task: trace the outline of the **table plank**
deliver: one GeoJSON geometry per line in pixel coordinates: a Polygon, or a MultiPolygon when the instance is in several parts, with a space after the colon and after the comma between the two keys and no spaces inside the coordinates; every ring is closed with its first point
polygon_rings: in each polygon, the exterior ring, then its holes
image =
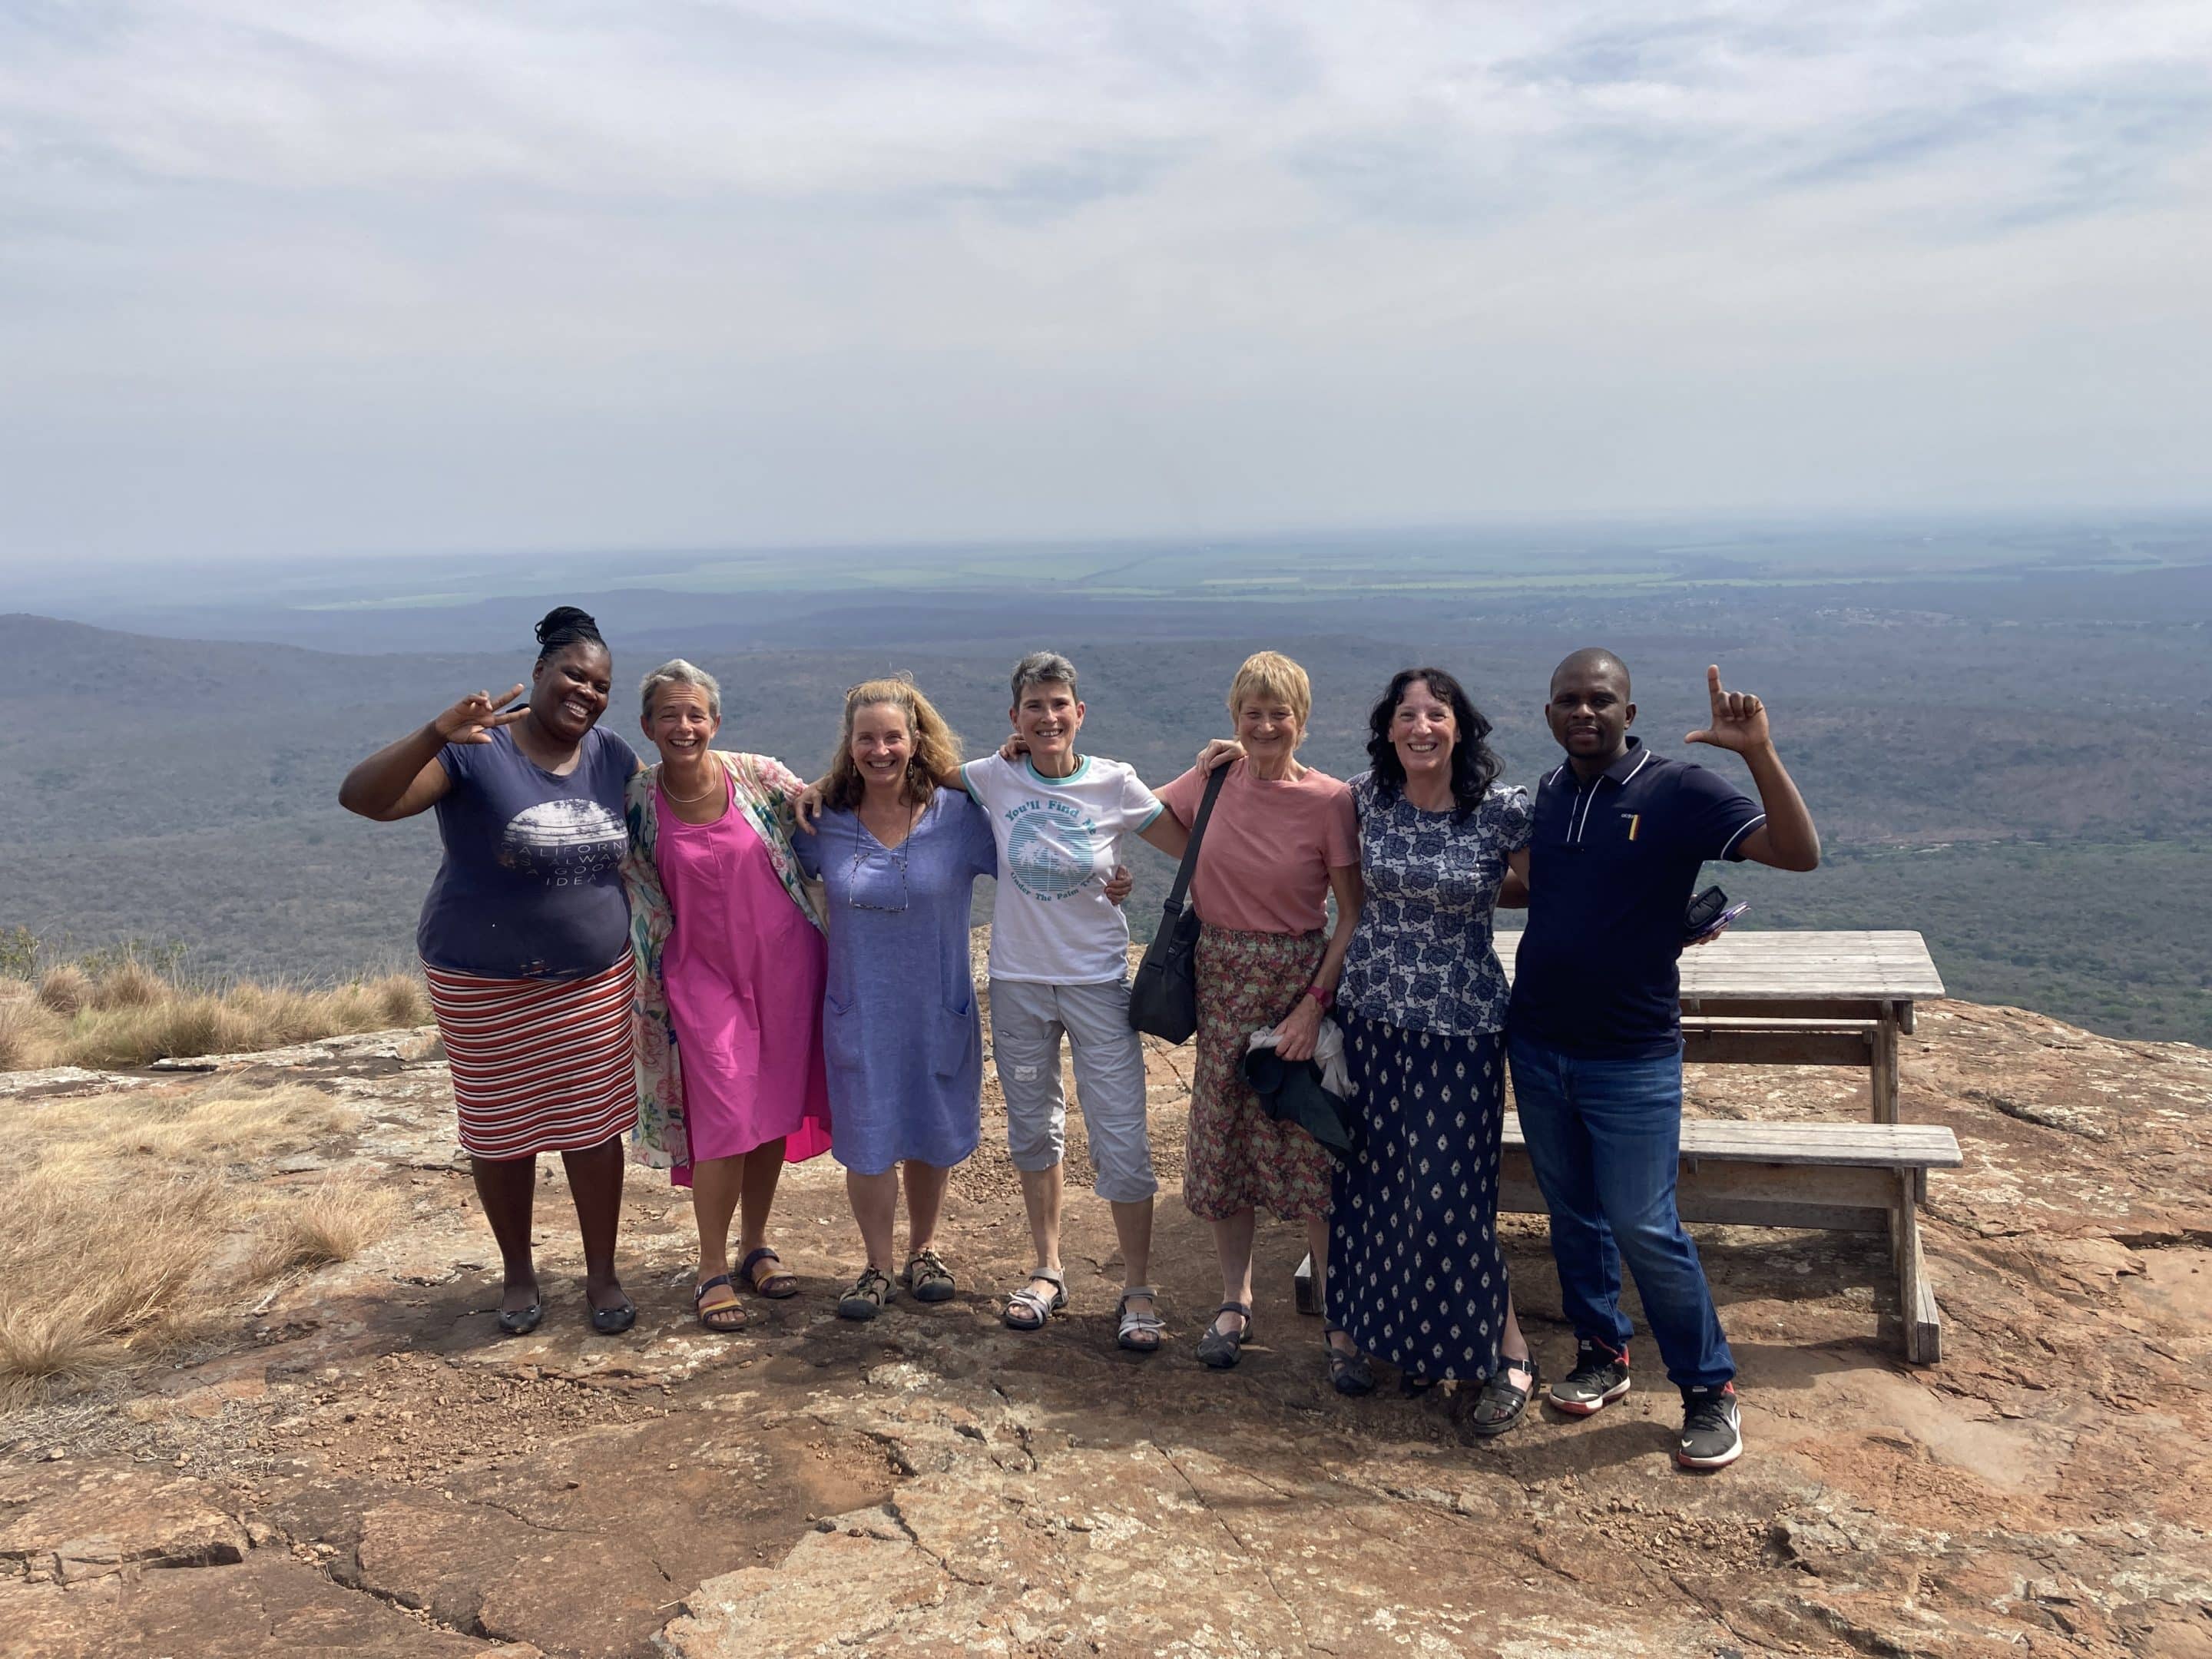
{"type": "MultiPolygon", "coordinates": [[[[1711,944],[1683,952],[1680,963],[1681,994],[1686,1002],[1851,1000],[1912,1001],[1943,996],[1945,988],[1922,935],[1911,930],[1776,930],[1729,933],[1711,944]]],[[[1500,931],[1495,938],[1498,953],[1510,979],[1521,933],[1500,931]]]]}
{"type": "MultiPolygon", "coordinates": [[[[1680,1151],[1683,1158],[1911,1170],[1960,1168],[1963,1158],[1954,1132],[1948,1126],[1863,1122],[1817,1123],[1684,1117],[1681,1127],[1680,1151]]],[[[1524,1143],[1516,1111],[1504,1116],[1503,1145],[1518,1150],[1524,1143]]]]}

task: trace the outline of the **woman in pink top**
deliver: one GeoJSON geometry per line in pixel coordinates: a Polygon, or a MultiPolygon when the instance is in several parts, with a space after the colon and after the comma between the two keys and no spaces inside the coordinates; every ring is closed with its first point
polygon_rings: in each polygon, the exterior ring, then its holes
{"type": "MultiPolygon", "coordinates": [[[[1216,1370],[1235,1366],[1252,1328],[1252,1259],[1257,1207],[1305,1224],[1316,1286],[1325,1282],[1333,1166],[1328,1155],[1301,1128],[1269,1119],[1240,1072],[1252,1032],[1274,1026],[1284,1059],[1310,1059],[1358,921],[1363,899],[1357,824],[1348,787],[1296,761],[1311,705],[1309,678],[1297,663],[1266,651],[1249,658],[1235,676],[1227,701],[1245,757],[1231,763],[1201,845],[1190,889],[1202,927],[1195,959],[1198,999],[1197,1062],[1186,1146],[1185,1204],[1213,1226],[1224,1300],[1198,1345],[1200,1359],[1216,1370]],[[1327,901],[1333,891],[1338,908],[1334,930],[1328,929],[1327,901]]],[[[1207,774],[1195,768],[1157,793],[1186,828],[1196,817],[1207,774]]]]}

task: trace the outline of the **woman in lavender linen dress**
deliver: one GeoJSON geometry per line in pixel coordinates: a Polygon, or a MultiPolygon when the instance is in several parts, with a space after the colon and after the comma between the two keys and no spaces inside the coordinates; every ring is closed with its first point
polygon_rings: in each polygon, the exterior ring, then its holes
{"type": "Polygon", "coordinates": [[[902,679],[866,682],[847,695],[841,744],[823,783],[819,834],[793,838],[802,866],[824,881],[830,957],[823,1012],[836,1159],[846,1169],[848,1195],[867,1255],[866,1267],[838,1307],[844,1317],[870,1319],[895,1296],[893,1245],[902,1165],[910,1244],[896,1280],[925,1303],[950,1298],[956,1284],[933,1245],[950,1170],[972,1154],[979,1139],[981,1042],[968,945],[973,881],[996,870],[995,846],[984,811],[963,793],[939,788],[937,779],[957,772],[958,743],[929,700],[902,679]]]}

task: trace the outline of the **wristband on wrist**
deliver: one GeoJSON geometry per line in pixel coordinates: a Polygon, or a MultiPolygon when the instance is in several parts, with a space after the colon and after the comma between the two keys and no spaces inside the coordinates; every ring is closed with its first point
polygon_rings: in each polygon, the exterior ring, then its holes
{"type": "Polygon", "coordinates": [[[1309,985],[1304,994],[1314,1000],[1325,1013],[1331,1009],[1334,1000],[1333,993],[1317,985],[1309,985]]]}

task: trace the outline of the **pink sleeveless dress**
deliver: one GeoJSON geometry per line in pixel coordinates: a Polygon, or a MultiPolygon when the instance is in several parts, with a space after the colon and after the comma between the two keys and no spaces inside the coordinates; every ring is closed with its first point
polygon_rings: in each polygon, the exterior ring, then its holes
{"type": "MultiPolygon", "coordinates": [[[[655,861],[674,921],[662,958],[663,977],[682,1066],[690,1153],[695,1161],[737,1156],[783,1137],[789,1161],[809,1159],[830,1147],[830,1113],[821,1022],[827,963],[827,943],[786,891],[758,836],[732,803],[716,823],[702,826],[684,823],[661,791],[655,861]]],[[[690,1185],[689,1165],[671,1171],[677,1185],[690,1185]]]]}

